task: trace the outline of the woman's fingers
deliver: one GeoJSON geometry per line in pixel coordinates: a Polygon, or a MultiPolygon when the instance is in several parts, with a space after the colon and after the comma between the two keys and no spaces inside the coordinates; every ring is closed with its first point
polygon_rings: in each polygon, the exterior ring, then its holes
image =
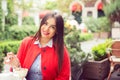
{"type": "Polygon", "coordinates": [[[4,64],[9,64],[10,61],[7,56],[6,58],[5,56],[4,60],[4,64]]]}
{"type": "Polygon", "coordinates": [[[17,57],[16,56],[15,54],[14,56],[11,60],[11,65],[14,66],[18,66],[19,65],[19,61],[17,57]]]}
{"type": "Polygon", "coordinates": [[[14,53],[12,52],[8,52],[7,55],[7,57],[12,56],[14,56],[14,53]]]}
{"type": "Polygon", "coordinates": [[[7,64],[8,64],[13,67],[16,67],[20,65],[19,60],[16,55],[15,56],[13,52],[8,52],[6,57],[4,59],[4,63],[7,64]]]}
{"type": "Polygon", "coordinates": [[[15,55],[11,52],[8,52],[6,57],[4,59],[5,64],[6,63],[10,63],[12,59],[13,59],[15,55]]]}

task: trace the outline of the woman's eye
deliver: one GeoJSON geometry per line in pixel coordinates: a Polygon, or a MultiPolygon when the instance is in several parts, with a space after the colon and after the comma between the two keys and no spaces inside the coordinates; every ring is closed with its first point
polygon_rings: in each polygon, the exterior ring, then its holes
{"type": "Polygon", "coordinates": [[[47,22],[43,23],[46,25],[47,25],[47,22]]]}
{"type": "Polygon", "coordinates": [[[51,28],[55,29],[56,27],[55,26],[51,26],[51,28]]]}

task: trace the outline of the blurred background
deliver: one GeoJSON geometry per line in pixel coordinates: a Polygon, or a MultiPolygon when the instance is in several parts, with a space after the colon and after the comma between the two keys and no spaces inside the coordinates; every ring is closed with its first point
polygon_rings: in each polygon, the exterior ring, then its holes
{"type": "MultiPolygon", "coordinates": [[[[73,60],[73,57],[80,60],[85,57],[86,54],[85,53],[81,48],[81,42],[83,42],[95,39],[96,41],[99,39],[105,39],[103,40],[112,39],[120,39],[120,1],[118,0],[0,0],[0,71],[2,71],[3,63],[3,58],[6,54],[6,53],[11,51],[15,53],[16,53],[20,43],[23,38],[27,36],[34,35],[37,30],[38,30],[41,19],[43,18],[45,14],[52,12],[58,13],[62,15],[64,19],[65,34],[64,39],[66,45],[70,53],[71,61],[73,60]],[[80,56],[77,56],[77,54],[80,54],[80,56]],[[81,58],[76,58],[79,57],[81,58]]],[[[87,46],[84,48],[87,49],[87,46]]]]}

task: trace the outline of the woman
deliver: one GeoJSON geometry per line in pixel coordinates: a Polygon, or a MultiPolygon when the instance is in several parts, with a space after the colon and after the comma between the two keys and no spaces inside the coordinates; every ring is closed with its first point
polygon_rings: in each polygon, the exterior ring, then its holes
{"type": "MultiPolygon", "coordinates": [[[[22,68],[26,68],[28,69],[28,73],[26,77],[27,80],[69,80],[70,76],[70,60],[67,49],[65,48],[64,43],[63,37],[64,33],[64,22],[62,16],[57,14],[51,13],[49,14],[47,14],[42,20],[39,29],[35,35],[36,36],[30,37],[28,37],[24,38],[21,44],[16,57],[12,54],[12,58],[10,58],[10,61],[5,63],[12,65],[11,66],[14,68],[17,68],[21,66],[22,68]]],[[[7,58],[11,56],[11,53],[8,53],[7,58]]]]}

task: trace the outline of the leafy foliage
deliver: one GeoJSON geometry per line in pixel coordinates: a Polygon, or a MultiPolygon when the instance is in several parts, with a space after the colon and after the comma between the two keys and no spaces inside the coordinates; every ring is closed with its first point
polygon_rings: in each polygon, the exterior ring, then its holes
{"type": "Polygon", "coordinates": [[[112,41],[113,40],[109,39],[107,40],[103,43],[97,45],[92,48],[92,52],[94,59],[94,60],[99,61],[104,59],[107,58],[106,49],[110,47],[111,47],[112,43],[112,41]]]}
{"type": "Polygon", "coordinates": [[[21,41],[3,41],[5,42],[0,42],[0,54],[6,54],[7,52],[11,52],[11,51],[15,53],[16,53],[18,48],[21,41]]]}
{"type": "Polygon", "coordinates": [[[45,5],[45,9],[52,10],[56,9],[57,5],[57,3],[55,2],[47,1],[45,5]]]}
{"type": "Polygon", "coordinates": [[[10,33],[9,34],[9,38],[12,39],[17,40],[21,40],[25,37],[27,36],[34,35],[37,31],[38,29],[39,28],[33,25],[33,26],[28,25],[24,25],[20,26],[15,25],[11,27],[9,31],[10,33]]]}
{"type": "Polygon", "coordinates": [[[60,11],[65,12],[69,12],[71,10],[68,9],[70,5],[70,3],[74,0],[57,0],[57,7],[60,11]],[[63,7],[63,5],[64,5],[64,6],[63,7]],[[61,6],[62,6],[62,7],[61,8],[61,6]]]}
{"type": "Polygon", "coordinates": [[[23,19],[23,23],[21,24],[26,25],[35,25],[34,21],[32,17],[24,17],[23,19]]]}
{"type": "Polygon", "coordinates": [[[72,14],[75,18],[76,21],[80,24],[82,21],[81,17],[82,13],[83,12],[74,11],[76,12],[72,12],[72,14]]]}
{"type": "Polygon", "coordinates": [[[3,42],[4,41],[0,42],[0,73],[2,71],[3,67],[3,59],[7,52],[11,52],[11,51],[15,53],[17,53],[18,48],[21,41],[5,41],[3,42]]]}
{"type": "Polygon", "coordinates": [[[0,2],[0,31],[2,31],[2,11],[1,4],[1,0],[0,2]]]}
{"type": "Polygon", "coordinates": [[[92,31],[90,32],[103,32],[101,31],[105,32],[103,31],[108,32],[110,31],[110,21],[106,18],[108,17],[101,17],[96,19],[92,18],[88,18],[85,22],[85,24],[86,24],[88,29],[92,31]]]}
{"type": "Polygon", "coordinates": [[[3,69],[3,62],[4,58],[3,60],[4,54],[0,54],[0,73],[3,69]]]}
{"type": "Polygon", "coordinates": [[[93,34],[91,33],[80,33],[80,41],[82,41],[80,42],[89,40],[93,39],[93,34]]]}
{"type": "Polygon", "coordinates": [[[73,66],[77,64],[82,64],[80,63],[84,62],[85,56],[86,58],[86,53],[81,50],[81,46],[80,41],[81,43],[80,35],[80,31],[75,29],[74,30],[70,32],[66,35],[65,35],[64,39],[65,37],[64,41],[65,39],[65,44],[68,49],[69,53],[70,53],[71,65],[73,66]]]}
{"type": "Polygon", "coordinates": [[[76,54],[80,52],[81,51],[80,44],[80,34],[79,36],[80,32],[77,30],[72,32],[71,32],[66,35],[65,36],[65,43],[71,55],[71,57],[76,54]]]}
{"type": "Polygon", "coordinates": [[[118,9],[120,9],[120,1],[118,0],[111,0],[111,3],[106,5],[105,5],[103,9],[104,9],[105,15],[109,17],[112,13],[118,9]]]}
{"type": "MultiPolygon", "coordinates": [[[[5,24],[6,24],[5,28],[9,28],[11,26],[15,24],[17,24],[17,15],[14,13],[14,3],[13,3],[13,0],[7,0],[7,9],[8,9],[8,15],[5,17],[5,24]]],[[[5,30],[6,30],[6,29],[5,30]]],[[[8,30],[8,29],[7,29],[8,30]]]]}

